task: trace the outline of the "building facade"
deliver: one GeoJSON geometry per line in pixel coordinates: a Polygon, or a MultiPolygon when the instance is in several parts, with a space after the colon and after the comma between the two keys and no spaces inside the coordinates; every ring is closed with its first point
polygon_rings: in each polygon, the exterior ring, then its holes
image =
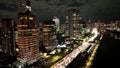
{"type": "Polygon", "coordinates": [[[14,27],[15,21],[11,19],[5,18],[6,19],[2,19],[2,22],[0,28],[0,48],[3,53],[6,53],[10,55],[15,55],[16,53],[15,39],[15,25],[14,27]]]}
{"type": "Polygon", "coordinates": [[[54,16],[53,20],[55,23],[56,29],[56,33],[59,33],[60,29],[60,19],[56,16],[54,16]]]}
{"type": "Polygon", "coordinates": [[[66,22],[66,28],[65,35],[70,37],[71,38],[79,38],[80,34],[80,24],[79,20],[80,22],[80,17],[79,10],[75,9],[70,9],[67,11],[66,22]]]}
{"type": "Polygon", "coordinates": [[[55,22],[50,20],[46,21],[43,23],[43,43],[45,47],[47,50],[48,51],[49,51],[53,50],[56,44],[56,35],[55,22]]]}
{"type": "Polygon", "coordinates": [[[37,20],[36,16],[31,13],[31,4],[29,0],[24,1],[26,2],[20,2],[19,7],[20,5],[20,12],[18,13],[17,20],[17,29],[18,35],[17,35],[18,37],[16,41],[18,46],[19,51],[18,54],[18,61],[22,63],[25,63],[30,64],[37,61],[38,58],[39,60],[39,30],[37,22],[37,20]]]}

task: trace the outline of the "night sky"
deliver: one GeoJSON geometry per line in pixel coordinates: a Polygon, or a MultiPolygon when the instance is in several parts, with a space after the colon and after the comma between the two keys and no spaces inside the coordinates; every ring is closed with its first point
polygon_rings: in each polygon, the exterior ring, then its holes
{"type": "MultiPolygon", "coordinates": [[[[64,23],[65,15],[66,15],[66,11],[70,8],[76,8],[80,10],[80,15],[85,19],[91,19],[93,21],[102,20],[100,21],[120,20],[120,0],[31,0],[32,4],[32,9],[33,15],[34,13],[37,17],[40,23],[41,22],[45,20],[52,19],[54,15],[55,16],[58,16],[60,19],[62,23],[64,23]]],[[[11,18],[15,19],[17,15],[18,11],[18,7],[17,2],[22,1],[24,0],[0,0],[0,19],[5,18],[11,18]]]]}

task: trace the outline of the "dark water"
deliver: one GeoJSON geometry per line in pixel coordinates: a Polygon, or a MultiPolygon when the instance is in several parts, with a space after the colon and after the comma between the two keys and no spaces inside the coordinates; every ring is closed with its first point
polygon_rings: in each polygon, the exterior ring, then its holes
{"type": "Polygon", "coordinates": [[[101,40],[100,47],[98,49],[95,60],[94,59],[93,66],[90,68],[120,68],[120,39],[113,39],[115,38],[110,36],[110,32],[109,32],[105,34],[104,35],[102,42],[101,40]]]}
{"type": "MultiPolygon", "coordinates": [[[[111,33],[110,32],[106,32],[103,37],[103,38],[100,43],[100,45],[97,51],[96,56],[93,62],[93,66],[92,64],[91,68],[120,68],[120,39],[113,39],[115,38],[110,36],[111,33]]],[[[81,64],[82,66],[84,62],[82,63],[80,59],[80,56],[78,56],[75,60],[74,59],[72,63],[69,63],[71,64],[66,67],[68,68],[81,68],[81,64]]]]}

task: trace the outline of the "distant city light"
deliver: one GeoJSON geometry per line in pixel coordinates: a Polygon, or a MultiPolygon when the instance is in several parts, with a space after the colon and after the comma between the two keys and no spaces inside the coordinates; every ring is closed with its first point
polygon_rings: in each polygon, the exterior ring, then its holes
{"type": "Polygon", "coordinates": [[[58,43],[57,48],[65,48],[66,46],[66,44],[59,44],[58,43]]]}

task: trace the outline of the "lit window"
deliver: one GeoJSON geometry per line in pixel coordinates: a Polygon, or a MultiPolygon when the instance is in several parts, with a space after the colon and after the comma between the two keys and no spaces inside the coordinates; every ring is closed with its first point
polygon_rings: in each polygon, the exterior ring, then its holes
{"type": "Polygon", "coordinates": [[[73,15],[74,16],[76,16],[75,12],[73,15]]]}
{"type": "Polygon", "coordinates": [[[33,20],[33,17],[29,17],[30,20],[33,20]]]}
{"type": "Polygon", "coordinates": [[[27,19],[27,17],[24,18],[27,19]]]}
{"type": "Polygon", "coordinates": [[[73,20],[76,20],[76,18],[73,18],[73,20]]]}
{"type": "Polygon", "coordinates": [[[20,17],[20,19],[23,19],[23,17],[20,17]]]}
{"type": "Polygon", "coordinates": [[[66,20],[67,19],[70,17],[66,16],[66,20]]]}

